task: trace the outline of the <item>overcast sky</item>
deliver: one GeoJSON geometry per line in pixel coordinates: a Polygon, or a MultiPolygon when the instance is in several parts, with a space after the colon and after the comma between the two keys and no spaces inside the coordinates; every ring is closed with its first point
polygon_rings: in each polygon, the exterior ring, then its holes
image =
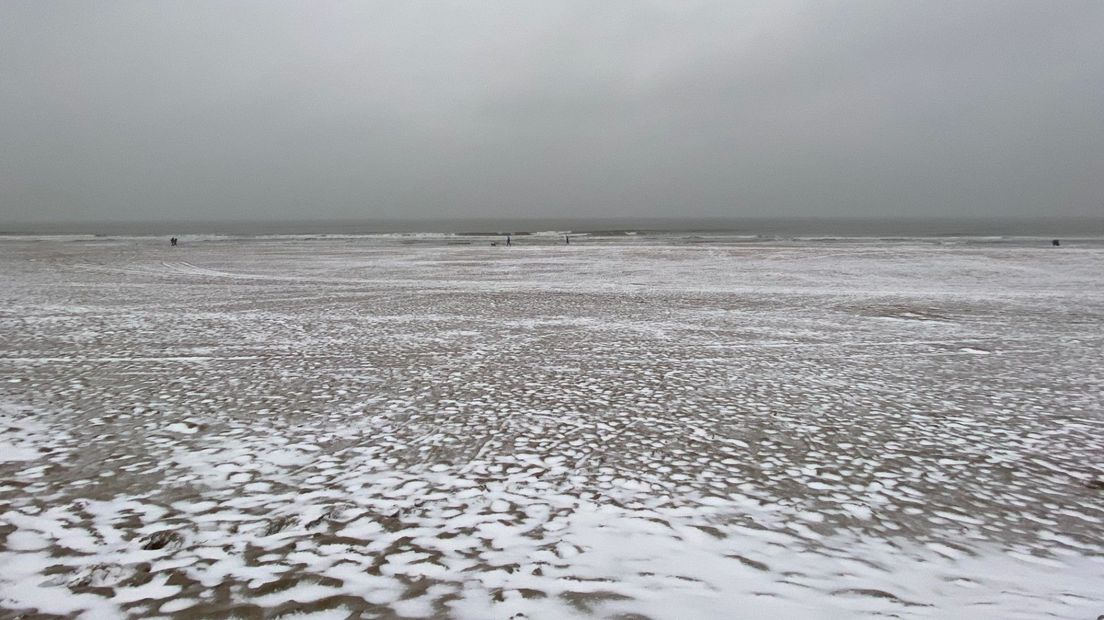
{"type": "Polygon", "coordinates": [[[1104,2],[1063,0],[806,2],[587,1],[205,2],[74,2],[4,0],[0,5],[0,218],[4,221],[476,217],[677,216],[1007,216],[1104,215],[1104,2]]]}

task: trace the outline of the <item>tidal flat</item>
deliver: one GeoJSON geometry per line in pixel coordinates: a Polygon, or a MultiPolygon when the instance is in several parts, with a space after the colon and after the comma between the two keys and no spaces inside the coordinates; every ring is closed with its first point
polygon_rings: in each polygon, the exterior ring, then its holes
{"type": "Polygon", "coordinates": [[[484,240],[410,239],[401,237],[189,239],[172,248],[160,238],[15,237],[0,243],[0,617],[85,618],[858,618],[1091,618],[1104,612],[1104,248],[896,241],[756,243],[521,240],[508,248],[484,240]]]}

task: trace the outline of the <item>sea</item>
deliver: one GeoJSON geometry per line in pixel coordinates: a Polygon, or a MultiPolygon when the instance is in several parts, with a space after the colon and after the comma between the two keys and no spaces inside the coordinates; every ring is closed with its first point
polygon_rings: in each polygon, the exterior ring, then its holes
{"type": "Polygon", "coordinates": [[[779,243],[887,242],[1051,245],[1055,239],[1065,243],[1104,245],[1104,215],[1095,217],[967,218],[773,218],[757,217],[735,218],[523,218],[248,220],[32,222],[0,222],[0,237],[71,236],[77,239],[97,238],[177,236],[182,239],[214,241],[296,237],[317,238],[371,237],[394,239],[407,243],[476,243],[509,235],[518,241],[543,242],[562,241],[566,235],[576,242],[597,241],[647,243],[779,243]]]}

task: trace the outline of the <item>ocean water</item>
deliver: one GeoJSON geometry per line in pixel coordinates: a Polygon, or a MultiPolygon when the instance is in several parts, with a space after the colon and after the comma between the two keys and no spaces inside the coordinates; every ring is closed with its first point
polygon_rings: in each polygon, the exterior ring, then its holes
{"type": "Polygon", "coordinates": [[[198,236],[230,239],[281,236],[362,236],[393,237],[430,241],[444,237],[469,238],[514,236],[561,240],[566,233],[578,240],[587,239],[678,242],[846,241],[850,240],[911,241],[955,240],[979,243],[1033,243],[1054,238],[1104,243],[1104,217],[1094,217],[1000,218],[611,218],[394,219],[152,222],[0,223],[0,235],[76,235],[102,237],[127,236],[198,236]]]}

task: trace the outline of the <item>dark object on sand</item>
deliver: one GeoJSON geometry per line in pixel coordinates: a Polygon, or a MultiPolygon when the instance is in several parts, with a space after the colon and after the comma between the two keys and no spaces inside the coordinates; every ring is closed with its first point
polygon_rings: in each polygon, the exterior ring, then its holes
{"type": "Polygon", "coordinates": [[[1054,247],[1060,246],[1060,240],[1056,239],[1052,240],[1052,246],[1056,246],[1054,247]]]}
{"type": "Polygon", "coordinates": [[[174,247],[178,245],[178,240],[175,236],[170,239],[170,245],[174,247]]]}
{"type": "Polygon", "coordinates": [[[167,530],[163,530],[151,534],[144,537],[139,541],[143,550],[159,550],[168,547],[177,548],[182,544],[183,539],[178,533],[167,530]]]}
{"type": "Polygon", "coordinates": [[[506,240],[506,244],[508,247],[512,245],[511,236],[509,235],[507,235],[506,240]]]}
{"type": "Polygon", "coordinates": [[[570,243],[570,237],[567,235],[565,235],[565,245],[569,245],[570,243]]]}

